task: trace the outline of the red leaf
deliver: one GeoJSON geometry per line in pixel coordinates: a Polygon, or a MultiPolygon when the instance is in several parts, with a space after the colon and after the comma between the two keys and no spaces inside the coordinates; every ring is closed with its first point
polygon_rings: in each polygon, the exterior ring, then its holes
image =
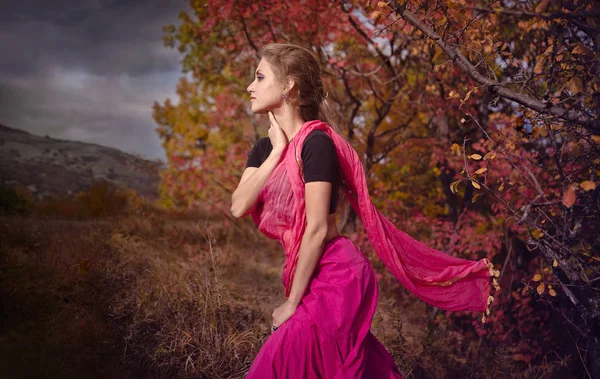
{"type": "Polygon", "coordinates": [[[568,208],[571,208],[574,204],[576,200],[576,195],[574,189],[570,186],[565,193],[562,200],[563,205],[568,208]]]}

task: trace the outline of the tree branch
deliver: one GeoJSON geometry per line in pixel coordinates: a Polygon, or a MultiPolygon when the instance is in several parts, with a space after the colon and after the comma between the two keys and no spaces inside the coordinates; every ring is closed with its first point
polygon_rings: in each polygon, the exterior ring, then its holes
{"type": "Polygon", "coordinates": [[[395,13],[402,17],[409,23],[419,30],[427,37],[431,39],[470,77],[477,82],[488,87],[502,97],[509,99],[534,110],[540,113],[549,114],[561,119],[579,124],[583,126],[595,134],[600,134],[600,121],[577,111],[562,108],[554,106],[550,103],[544,103],[525,94],[521,94],[503,86],[503,84],[482,75],[478,71],[460,51],[457,47],[449,43],[429,27],[422,22],[412,13],[407,10],[405,6],[400,6],[397,0],[391,0],[390,5],[395,13]]]}

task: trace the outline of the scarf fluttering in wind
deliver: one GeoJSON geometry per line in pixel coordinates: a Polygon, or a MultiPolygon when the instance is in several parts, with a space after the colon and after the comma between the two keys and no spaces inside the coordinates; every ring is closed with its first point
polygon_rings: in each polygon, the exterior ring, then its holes
{"type": "MultiPolygon", "coordinates": [[[[364,169],[356,152],[350,144],[327,124],[318,120],[306,122],[289,143],[279,164],[274,170],[261,191],[257,205],[251,215],[261,231],[271,238],[280,239],[286,255],[282,280],[288,297],[291,289],[301,243],[306,226],[304,185],[301,156],[303,142],[310,132],[316,129],[326,132],[332,138],[338,156],[346,194],[355,212],[359,215],[371,243],[376,253],[395,277],[410,291],[425,302],[445,310],[456,311],[477,311],[489,313],[489,306],[494,299],[490,294],[490,277],[500,275],[487,258],[475,261],[454,257],[429,247],[399,230],[376,209],[369,196],[364,169]]],[[[498,289],[495,277],[493,286],[498,289]]]]}

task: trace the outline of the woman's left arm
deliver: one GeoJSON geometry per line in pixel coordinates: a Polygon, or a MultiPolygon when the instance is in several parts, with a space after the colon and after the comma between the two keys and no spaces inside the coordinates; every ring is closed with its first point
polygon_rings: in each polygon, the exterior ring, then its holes
{"type": "Polygon", "coordinates": [[[316,181],[307,183],[305,185],[306,228],[302,238],[300,249],[298,255],[298,259],[290,294],[286,303],[275,310],[273,314],[274,325],[278,326],[287,320],[292,315],[302,298],[313,274],[316,266],[321,256],[327,234],[328,225],[327,220],[330,203],[332,184],[328,182],[316,181]]]}

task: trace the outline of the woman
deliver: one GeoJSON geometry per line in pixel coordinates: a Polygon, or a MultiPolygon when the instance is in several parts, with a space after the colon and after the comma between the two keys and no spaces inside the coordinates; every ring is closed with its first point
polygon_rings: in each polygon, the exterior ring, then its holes
{"type": "Polygon", "coordinates": [[[397,229],[375,209],[368,195],[364,170],[354,149],[327,123],[335,124],[334,113],[326,98],[318,62],[309,50],[291,44],[268,44],[260,50],[261,58],[253,81],[248,88],[253,113],[268,113],[270,121],[268,136],[259,140],[249,154],[247,166],[232,197],[231,212],[237,218],[251,213],[261,232],[281,242],[286,256],[282,277],[288,300],[273,311],[272,333],[256,357],[246,378],[402,378],[389,353],[371,333],[370,328],[377,301],[377,283],[370,263],[356,246],[336,229],[335,214],[338,188],[343,188],[352,206],[360,216],[374,250],[401,283],[426,302],[444,309],[485,311],[493,298],[489,295],[489,278],[493,268],[487,259],[474,262],[449,256],[426,246],[397,229]]]}

